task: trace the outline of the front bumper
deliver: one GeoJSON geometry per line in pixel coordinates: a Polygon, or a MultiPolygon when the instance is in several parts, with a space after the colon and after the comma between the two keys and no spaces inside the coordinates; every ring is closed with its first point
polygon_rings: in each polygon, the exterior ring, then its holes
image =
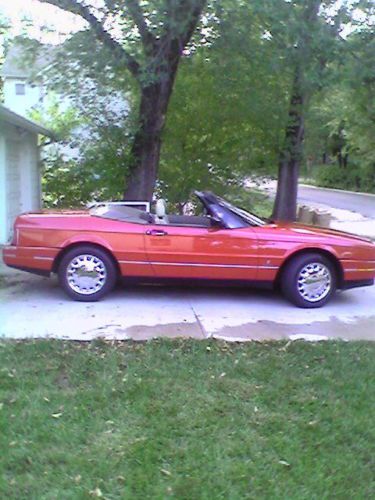
{"type": "Polygon", "coordinates": [[[343,271],[343,276],[344,282],[359,282],[371,280],[374,280],[375,276],[375,260],[366,260],[346,260],[342,261],[343,271]]]}

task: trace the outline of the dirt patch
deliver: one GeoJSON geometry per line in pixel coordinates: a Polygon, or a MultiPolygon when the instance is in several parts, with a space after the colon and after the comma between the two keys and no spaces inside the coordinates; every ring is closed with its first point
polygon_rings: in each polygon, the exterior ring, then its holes
{"type": "Polygon", "coordinates": [[[356,318],[355,321],[348,323],[342,321],[335,317],[331,317],[329,321],[320,321],[307,324],[296,324],[278,323],[270,321],[260,321],[253,323],[249,323],[232,327],[224,327],[213,334],[213,338],[237,341],[247,341],[254,340],[258,341],[267,340],[279,340],[287,338],[291,335],[314,335],[325,336],[331,339],[360,340],[374,340],[375,316],[364,318],[356,318]]]}
{"type": "Polygon", "coordinates": [[[115,331],[115,335],[123,334],[125,333],[128,338],[135,340],[145,340],[157,337],[167,337],[169,338],[186,337],[201,339],[207,338],[206,337],[199,322],[198,321],[193,323],[187,322],[179,323],[161,324],[150,326],[137,325],[129,327],[125,329],[118,329],[115,331]]]}
{"type": "Polygon", "coordinates": [[[14,287],[20,284],[20,280],[15,279],[11,277],[4,276],[0,276],[0,288],[9,288],[14,287]]]}

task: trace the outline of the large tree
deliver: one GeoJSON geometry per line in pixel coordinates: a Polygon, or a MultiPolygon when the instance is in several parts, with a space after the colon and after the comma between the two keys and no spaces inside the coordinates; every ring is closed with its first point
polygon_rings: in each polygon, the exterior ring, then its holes
{"type": "MultiPolygon", "coordinates": [[[[286,49],[291,53],[289,59],[293,71],[290,92],[290,102],[283,144],[280,150],[278,168],[278,180],[276,196],[273,213],[273,218],[281,220],[296,220],[297,193],[299,172],[302,158],[304,135],[304,119],[306,104],[311,89],[308,81],[314,56],[314,49],[317,45],[319,19],[318,14],[323,0],[302,0],[293,2],[288,7],[291,13],[288,13],[289,21],[288,26],[290,33],[281,33],[282,43],[286,44],[286,49]]],[[[276,29],[276,38],[280,33],[276,29]]],[[[279,27],[279,20],[275,26],[279,27]]]]}
{"type": "Polygon", "coordinates": [[[131,152],[131,158],[124,196],[128,200],[151,200],[157,178],[161,146],[161,136],[172,91],[181,58],[198,24],[207,0],[149,0],[142,2],[138,0],[103,0],[102,7],[98,8],[95,4],[79,0],[38,0],[43,3],[48,3],[80,16],[88,23],[89,29],[98,41],[108,49],[117,72],[122,68],[133,76],[139,89],[139,112],[131,152]]]}
{"type": "Polygon", "coordinates": [[[284,54],[264,35],[266,27],[265,21],[258,15],[262,6],[259,0],[246,3],[235,0],[222,0],[216,3],[217,10],[213,18],[221,21],[212,24],[211,36],[204,47],[200,45],[194,58],[186,58],[182,64],[169,110],[161,160],[160,177],[169,200],[183,202],[189,199],[192,189],[201,186],[227,195],[233,185],[243,184],[250,176],[276,174],[277,157],[288,107],[287,92],[291,71],[286,67],[284,54]]]}
{"type": "MultiPolygon", "coordinates": [[[[295,220],[299,171],[303,158],[306,115],[311,98],[331,83],[333,75],[337,75],[336,67],[346,61],[351,51],[350,45],[342,34],[344,28],[354,29],[353,18],[359,9],[367,10],[371,9],[371,4],[366,0],[346,1],[342,2],[315,0],[296,0],[281,2],[288,11],[287,32],[280,23],[280,15],[276,17],[275,30],[275,42],[279,38],[289,54],[289,64],[293,71],[293,76],[290,87],[290,101],[288,119],[286,123],[284,143],[280,151],[277,191],[273,214],[274,219],[289,220],[295,220]]],[[[337,142],[343,143],[343,126],[341,122],[337,129],[337,142]]],[[[341,145],[339,154],[345,164],[344,152],[341,145]]],[[[340,110],[333,110],[336,116],[340,116],[340,110]]],[[[267,2],[281,4],[276,0],[267,0],[267,2]]],[[[322,127],[323,123],[316,126],[322,127]]]]}

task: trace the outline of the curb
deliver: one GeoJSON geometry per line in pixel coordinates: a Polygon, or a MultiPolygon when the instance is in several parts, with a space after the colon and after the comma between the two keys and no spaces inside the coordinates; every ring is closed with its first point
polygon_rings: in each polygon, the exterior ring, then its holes
{"type": "Polygon", "coordinates": [[[375,194],[369,193],[360,192],[344,190],[340,189],[333,188],[329,188],[312,185],[301,183],[299,183],[298,186],[321,190],[330,191],[341,193],[350,194],[356,194],[375,198],[375,194]]]}

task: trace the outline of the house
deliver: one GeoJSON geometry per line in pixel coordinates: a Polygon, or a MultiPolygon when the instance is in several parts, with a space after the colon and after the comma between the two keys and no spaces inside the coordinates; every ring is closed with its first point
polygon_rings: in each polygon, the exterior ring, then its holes
{"type": "MultiPolygon", "coordinates": [[[[42,46],[32,66],[26,63],[26,50],[22,43],[14,43],[7,53],[4,63],[1,69],[4,103],[0,105],[0,244],[7,243],[15,217],[20,213],[41,208],[40,150],[38,136],[43,135],[53,139],[53,133],[46,128],[30,120],[30,113],[35,109],[47,114],[52,101],[57,101],[62,111],[74,105],[68,97],[50,92],[47,85],[48,75],[45,71],[53,65],[57,47],[42,46]]],[[[122,93],[114,91],[107,95],[102,95],[95,82],[83,76],[81,86],[95,98],[95,102],[105,108],[113,124],[122,121],[130,108],[122,93]]],[[[55,144],[44,147],[44,156],[56,151],[66,159],[77,159],[80,150],[75,144],[78,139],[85,144],[93,134],[93,130],[88,121],[87,115],[84,111],[84,124],[77,126],[70,134],[73,143],[55,144]]],[[[100,115],[103,126],[106,118],[100,115]]]]}
{"type": "MultiPolygon", "coordinates": [[[[0,74],[3,82],[4,105],[11,110],[27,118],[34,109],[46,114],[52,105],[58,103],[61,112],[76,106],[69,97],[50,90],[48,85],[50,77],[48,71],[54,67],[57,54],[63,49],[63,45],[56,46],[46,45],[41,45],[36,49],[37,53],[32,64],[28,63],[27,49],[22,40],[16,40],[7,52],[0,74]]],[[[120,121],[129,113],[129,103],[121,92],[111,89],[107,93],[103,93],[103,89],[97,87],[97,82],[83,74],[79,82],[80,92],[84,95],[90,94],[98,109],[105,109],[109,117],[101,116],[102,120],[109,119],[113,122],[120,121]]],[[[79,126],[73,133],[79,136],[83,134],[86,140],[90,135],[90,127],[87,114],[84,114],[85,120],[85,126],[79,126]]],[[[77,62],[73,61],[71,65],[76,66],[77,62]]]]}
{"type": "Polygon", "coordinates": [[[45,128],[23,117],[0,104],[0,244],[5,244],[9,238],[15,217],[20,213],[33,210],[41,209],[41,182],[39,153],[40,149],[38,141],[39,135],[47,136],[53,139],[53,134],[45,128]]]}
{"type": "Polygon", "coordinates": [[[30,78],[39,76],[41,70],[49,65],[52,57],[52,48],[47,46],[41,51],[31,67],[26,62],[26,56],[25,49],[20,43],[14,43],[10,48],[7,54],[1,69],[1,76],[3,80],[3,85],[4,105],[14,112],[27,118],[27,114],[35,108],[43,105],[46,94],[45,86],[40,78],[34,80],[33,82],[30,78]]]}
{"type": "MultiPolygon", "coordinates": [[[[95,134],[95,128],[92,123],[93,118],[85,106],[76,106],[76,102],[68,96],[52,91],[49,87],[49,70],[54,67],[56,57],[63,46],[39,45],[36,51],[33,63],[27,62],[30,57],[24,39],[16,40],[7,52],[0,74],[3,81],[3,89],[4,105],[12,111],[28,119],[34,110],[38,110],[44,118],[48,118],[52,108],[55,114],[57,104],[60,114],[72,109],[77,112],[77,119],[82,122],[70,131],[70,140],[62,144],[56,144],[51,148],[44,149],[46,154],[58,151],[64,160],[77,159],[80,155],[78,144],[86,144],[95,134]]],[[[79,83],[80,92],[84,95],[90,95],[92,100],[95,104],[93,108],[96,115],[100,117],[101,126],[107,125],[122,124],[129,112],[129,103],[121,92],[110,89],[108,93],[103,93],[103,89],[98,87],[96,82],[83,74],[79,83]]],[[[73,61],[73,65],[78,64],[73,61]]]]}

